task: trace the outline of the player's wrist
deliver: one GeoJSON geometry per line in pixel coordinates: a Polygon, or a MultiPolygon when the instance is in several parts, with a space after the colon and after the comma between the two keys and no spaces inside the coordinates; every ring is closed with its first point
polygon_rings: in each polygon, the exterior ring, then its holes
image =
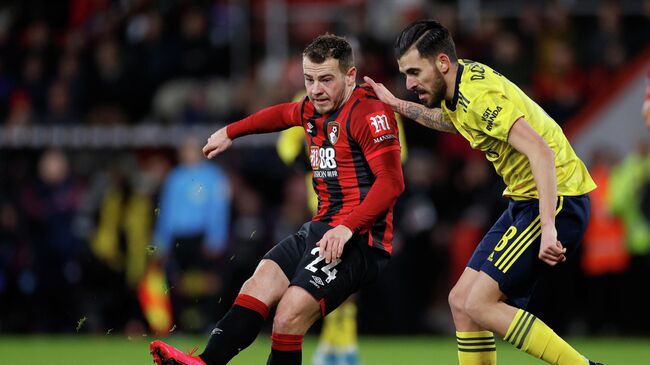
{"type": "Polygon", "coordinates": [[[339,225],[342,227],[347,228],[350,232],[350,234],[354,234],[356,230],[356,225],[346,219],[346,220],[339,225]]]}
{"type": "Polygon", "coordinates": [[[540,223],[540,225],[543,230],[546,229],[555,228],[555,223],[554,219],[550,220],[545,220],[547,221],[542,220],[540,223]]]}

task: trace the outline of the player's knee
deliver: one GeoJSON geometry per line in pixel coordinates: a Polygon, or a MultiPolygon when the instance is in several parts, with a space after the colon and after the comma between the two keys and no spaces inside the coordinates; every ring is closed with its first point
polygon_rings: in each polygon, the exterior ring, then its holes
{"type": "Polygon", "coordinates": [[[252,292],[257,291],[262,285],[259,279],[254,276],[252,276],[247,280],[245,281],[241,288],[241,293],[252,292]]]}
{"type": "Polygon", "coordinates": [[[453,313],[459,313],[464,311],[465,296],[463,292],[461,291],[455,286],[450,292],[448,296],[448,301],[451,309],[453,313]]]}
{"type": "Polygon", "coordinates": [[[299,314],[294,311],[284,310],[278,309],[274,317],[273,324],[273,330],[276,332],[288,334],[295,334],[300,332],[300,330],[303,326],[302,321],[299,314]]]}
{"type": "Polygon", "coordinates": [[[483,315],[485,311],[485,303],[478,296],[469,294],[465,299],[463,305],[463,311],[473,320],[478,323],[482,322],[483,315]]]}
{"type": "Polygon", "coordinates": [[[273,305],[277,303],[286,291],[288,286],[288,280],[282,271],[278,267],[274,267],[275,264],[270,264],[263,261],[258,267],[253,275],[249,279],[245,281],[241,288],[240,293],[250,295],[268,304],[273,305]]]}

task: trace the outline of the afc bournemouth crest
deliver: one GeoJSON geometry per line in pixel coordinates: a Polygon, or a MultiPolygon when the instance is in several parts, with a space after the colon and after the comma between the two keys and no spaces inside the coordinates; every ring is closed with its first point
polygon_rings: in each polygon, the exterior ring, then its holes
{"type": "Polygon", "coordinates": [[[340,126],[339,122],[333,121],[327,125],[327,133],[328,139],[332,145],[336,144],[339,138],[340,132],[340,126]]]}

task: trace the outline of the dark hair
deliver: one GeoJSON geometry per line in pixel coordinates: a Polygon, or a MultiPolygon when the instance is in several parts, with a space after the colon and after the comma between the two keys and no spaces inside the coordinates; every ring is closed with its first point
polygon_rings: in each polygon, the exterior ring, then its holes
{"type": "Polygon", "coordinates": [[[404,29],[396,40],[394,45],[395,55],[398,60],[414,45],[422,57],[435,57],[441,53],[447,54],[452,62],[457,62],[457,57],[454,42],[448,30],[438,22],[434,20],[422,20],[411,23],[404,29]]]}
{"type": "Polygon", "coordinates": [[[304,50],[302,55],[311,61],[320,64],[331,58],[339,60],[339,67],[343,73],[346,73],[350,68],[354,66],[354,60],[351,46],[348,41],[341,37],[330,34],[317,36],[304,50]]]}

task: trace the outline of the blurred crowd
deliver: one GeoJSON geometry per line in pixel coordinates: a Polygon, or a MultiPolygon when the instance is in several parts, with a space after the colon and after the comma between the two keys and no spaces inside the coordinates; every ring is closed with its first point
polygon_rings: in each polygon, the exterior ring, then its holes
{"type": "MultiPolygon", "coordinates": [[[[486,11],[470,22],[453,2],[343,0],[318,2],[302,0],[286,0],[284,24],[270,24],[268,8],[269,1],[70,0],[53,2],[32,0],[0,5],[0,123],[5,127],[37,125],[135,125],[146,122],[183,125],[228,123],[271,104],[287,101],[303,87],[300,52],[313,36],[327,32],[344,35],[355,45],[360,75],[368,75],[407,97],[392,54],[393,36],[411,20],[434,16],[453,32],[459,56],[484,62],[517,83],[562,125],[593,99],[609,91],[607,85],[650,44],[650,2],[597,1],[585,12],[577,12],[563,1],[522,1],[506,16],[486,11]],[[285,31],[286,57],[273,56],[268,32],[279,27],[285,31]],[[296,14],[297,9],[319,13],[309,22],[296,14]]],[[[210,163],[200,156],[202,136],[179,141],[179,151],[147,148],[120,150],[2,149],[0,161],[0,332],[147,332],[146,324],[137,296],[138,284],[149,264],[160,263],[166,268],[177,330],[202,331],[222,315],[265,251],[310,218],[302,163],[285,166],[272,146],[238,148],[210,163]]],[[[360,295],[360,330],[369,333],[443,333],[452,330],[446,295],[485,231],[505,207],[502,184],[482,154],[470,150],[460,137],[435,133],[406,120],[404,131],[409,151],[404,167],[406,190],[396,206],[395,255],[379,282],[360,295]]],[[[620,334],[647,330],[650,319],[634,317],[650,304],[646,294],[636,294],[650,273],[650,154],[643,144],[630,156],[615,156],[603,150],[590,157],[590,169],[600,188],[593,195],[592,221],[580,258],[566,265],[552,277],[562,289],[549,292],[542,281],[535,305],[552,328],[575,333],[620,334]]]]}

